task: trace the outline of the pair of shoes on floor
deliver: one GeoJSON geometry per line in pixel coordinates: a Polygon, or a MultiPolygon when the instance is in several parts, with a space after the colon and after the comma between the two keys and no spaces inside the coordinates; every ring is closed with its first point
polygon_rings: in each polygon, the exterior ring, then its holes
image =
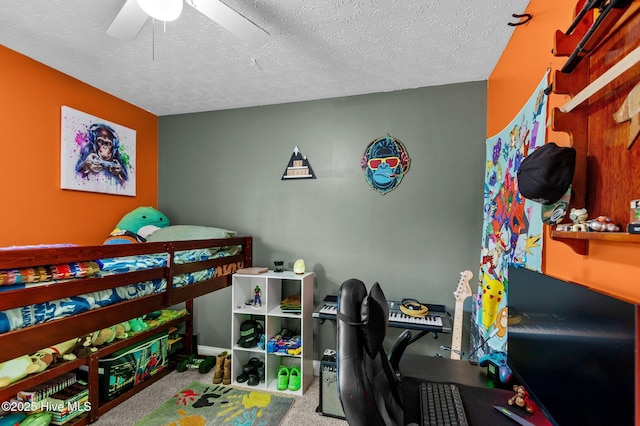
{"type": "Polygon", "coordinates": [[[229,385],[231,382],[231,354],[226,351],[224,351],[216,356],[215,365],[215,369],[212,382],[214,384],[218,384],[229,385]]]}
{"type": "Polygon", "coordinates": [[[278,371],[277,382],[277,389],[283,391],[281,390],[286,390],[295,391],[299,390],[301,386],[301,374],[299,368],[295,366],[288,368],[285,366],[281,365],[278,371]]]}
{"type": "Polygon", "coordinates": [[[255,386],[264,381],[265,373],[264,366],[264,362],[260,361],[259,359],[254,357],[250,359],[248,363],[243,366],[243,372],[236,377],[237,383],[243,383],[247,382],[248,386],[255,386]]]}
{"type": "Polygon", "coordinates": [[[210,372],[216,364],[216,358],[212,356],[209,356],[203,359],[198,359],[194,354],[190,354],[185,356],[179,360],[176,367],[176,371],[180,372],[184,372],[190,367],[196,368],[193,366],[197,365],[200,373],[205,374],[210,372]]]}

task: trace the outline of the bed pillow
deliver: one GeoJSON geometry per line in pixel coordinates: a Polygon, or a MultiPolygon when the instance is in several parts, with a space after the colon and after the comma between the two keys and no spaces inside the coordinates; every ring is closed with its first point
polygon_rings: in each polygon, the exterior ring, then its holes
{"type": "Polygon", "coordinates": [[[220,228],[204,226],[190,225],[173,225],[168,227],[159,229],[154,232],[147,238],[147,242],[154,242],[177,241],[191,240],[210,239],[227,238],[236,235],[236,232],[220,228]]]}

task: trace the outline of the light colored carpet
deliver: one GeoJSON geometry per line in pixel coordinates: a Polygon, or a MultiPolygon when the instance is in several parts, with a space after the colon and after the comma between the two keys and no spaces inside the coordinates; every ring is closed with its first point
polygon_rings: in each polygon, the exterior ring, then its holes
{"type": "MultiPolygon", "coordinates": [[[[205,383],[212,383],[213,371],[208,374],[201,374],[196,370],[189,370],[181,373],[173,372],[135,395],[115,408],[105,414],[93,425],[102,426],[131,426],[137,421],[151,412],[193,381],[199,381],[205,383]]],[[[296,396],[292,407],[282,421],[280,426],[298,426],[302,425],[309,426],[347,426],[347,421],[326,416],[316,412],[319,402],[319,378],[315,376],[315,380],[303,396],[296,396]]]]}

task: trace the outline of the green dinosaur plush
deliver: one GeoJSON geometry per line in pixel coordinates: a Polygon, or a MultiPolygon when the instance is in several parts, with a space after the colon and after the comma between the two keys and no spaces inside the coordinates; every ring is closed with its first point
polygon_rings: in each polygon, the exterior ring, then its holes
{"type": "Polygon", "coordinates": [[[168,227],[170,224],[169,220],[163,213],[152,207],[138,207],[125,215],[117,224],[114,230],[103,244],[125,244],[145,242],[149,235],[159,229],[168,227]]]}
{"type": "Polygon", "coordinates": [[[130,328],[132,332],[140,332],[145,330],[149,327],[148,326],[143,320],[143,316],[138,318],[131,319],[127,322],[129,322],[130,328]]]}

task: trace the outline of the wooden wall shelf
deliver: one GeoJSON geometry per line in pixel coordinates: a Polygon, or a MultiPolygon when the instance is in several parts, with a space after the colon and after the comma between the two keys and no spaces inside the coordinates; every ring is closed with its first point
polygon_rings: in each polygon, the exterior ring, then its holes
{"type": "Polygon", "coordinates": [[[567,238],[585,240],[594,240],[609,241],[631,243],[640,243],[640,234],[632,234],[621,232],[582,232],[560,231],[552,230],[551,233],[552,238],[557,239],[567,238]]]}
{"type": "Polygon", "coordinates": [[[552,239],[560,241],[568,245],[577,253],[583,255],[588,255],[588,242],[591,240],[607,241],[619,243],[640,243],[640,234],[632,234],[621,232],[575,232],[551,230],[550,235],[552,239]]]}
{"type": "MultiPolygon", "coordinates": [[[[625,229],[629,220],[629,201],[640,198],[640,175],[634,171],[640,161],[640,144],[627,149],[627,142],[630,132],[630,122],[616,123],[612,116],[621,106],[633,88],[640,80],[640,63],[635,62],[622,68],[622,72],[583,102],[567,113],[556,107],[552,113],[552,130],[567,133],[577,153],[575,173],[572,186],[573,194],[569,208],[586,208],[590,219],[604,214],[625,229]]],[[[588,54],[570,74],[557,71],[553,74],[553,91],[557,94],[566,94],[574,97],[613,68],[632,52],[636,51],[640,43],[640,5],[633,4],[599,46],[588,54]]],[[[577,254],[588,255],[589,240],[595,240],[628,243],[640,243],[640,235],[623,233],[591,232],[564,232],[551,229],[550,234],[551,238],[569,245],[577,254]]],[[[567,57],[570,52],[569,37],[557,31],[555,43],[554,55],[567,57]]],[[[583,32],[585,28],[573,31],[583,32]]]]}

